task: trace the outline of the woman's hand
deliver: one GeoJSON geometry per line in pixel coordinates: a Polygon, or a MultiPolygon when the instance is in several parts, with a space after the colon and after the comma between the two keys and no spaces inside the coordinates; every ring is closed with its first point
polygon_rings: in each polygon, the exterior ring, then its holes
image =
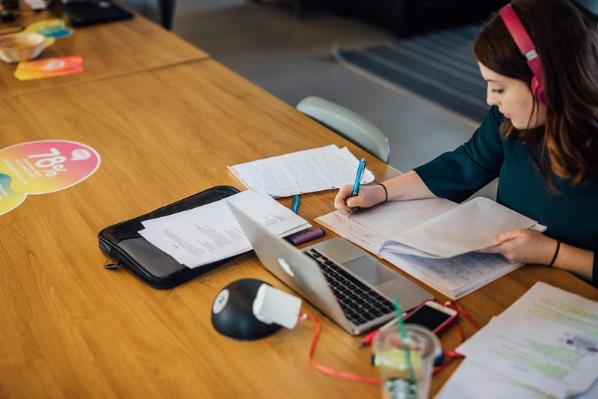
{"type": "Polygon", "coordinates": [[[359,207],[362,208],[369,208],[387,200],[407,200],[429,198],[434,198],[435,196],[427,187],[423,181],[414,170],[394,177],[379,184],[368,185],[361,186],[358,196],[351,198],[352,189],[352,185],[343,185],[339,190],[334,201],[335,208],[345,213],[349,213],[351,208],[359,207]]]}
{"type": "Polygon", "coordinates": [[[383,187],[378,184],[374,185],[368,186],[361,186],[358,195],[354,197],[351,197],[353,185],[342,185],[335,198],[334,204],[336,209],[340,210],[346,213],[349,213],[350,209],[358,207],[361,208],[367,208],[372,207],[384,201],[386,197],[386,195],[383,187]]]}
{"type": "Polygon", "coordinates": [[[482,252],[501,254],[511,262],[519,262],[548,265],[551,261],[557,246],[557,241],[537,231],[529,229],[520,229],[502,233],[496,237],[497,245],[485,249],[482,252]]]}

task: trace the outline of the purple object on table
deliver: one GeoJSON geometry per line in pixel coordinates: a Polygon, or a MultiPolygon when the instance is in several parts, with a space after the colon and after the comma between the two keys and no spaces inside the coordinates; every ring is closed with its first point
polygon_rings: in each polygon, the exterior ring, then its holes
{"type": "Polygon", "coordinates": [[[294,245],[298,245],[321,237],[325,234],[323,229],[317,227],[313,227],[296,233],[284,238],[290,242],[294,245]]]}

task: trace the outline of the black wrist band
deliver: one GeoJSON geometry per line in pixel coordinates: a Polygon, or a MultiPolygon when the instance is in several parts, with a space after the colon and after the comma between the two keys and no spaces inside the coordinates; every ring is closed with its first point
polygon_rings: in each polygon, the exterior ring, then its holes
{"type": "Polygon", "coordinates": [[[385,198],[383,202],[384,203],[388,201],[388,193],[387,189],[383,183],[378,183],[378,185],[382,186],[384,190],[385,194],[385,198]]]}
{"type": "Polygon", "coordinates": [[[562,241],[557,241],[557,245],[553,256],[549,264],[547,265],[550,267],[552,267],[558,256],[560,248],[561,242],[562,241]]]}

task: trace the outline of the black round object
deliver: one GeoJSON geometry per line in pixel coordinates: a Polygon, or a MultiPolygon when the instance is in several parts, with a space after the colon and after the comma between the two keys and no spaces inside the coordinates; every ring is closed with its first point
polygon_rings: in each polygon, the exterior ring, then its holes
{"type": "Polygon", "coordinates": [[[266,337],[277,331],[282,327],[276,324],[266,324],[261,322],[254,316],[252,307],[259,287],[263,284],[268,284],[260,280],[247,278],[238,280],[231,283],[222,289],[216,297],[212,305],[211,320],[214,327],[219,333],[232,338],[240,340],[254,340],[266,337]]]}

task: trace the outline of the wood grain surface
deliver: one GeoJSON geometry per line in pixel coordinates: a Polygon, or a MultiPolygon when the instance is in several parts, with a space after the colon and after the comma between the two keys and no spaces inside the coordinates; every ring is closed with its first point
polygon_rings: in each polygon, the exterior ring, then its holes
{"type": "MultiPolygon", "coordinates": [[[[44,139],[65,139],[83,142],[99,151],[103,163],[94,175],[79,184],[59,192],[28,197],[19,207],[0,217],[0,251],[3,257],[0,281],[0,398],[381,398],[380,387],[334,379],[311,369],[307,357],[314,326],[303,321],[293,330],[282,330],[266,340],[239,342],[219,335],[210,325],[211,302],[222,287],[241,277],[259,278],[288,291],[281,283],[263,269],[252,252],[225,266],[171,290],[161,291],[150,288],[126,271],[103,270],[105,259],[98,247],[97,233],[106,226],[142,214],[215,185],[227,184],[243,188],[225,166],[328,144],[347,145],[357,157],[364,157],[379,180],[398,173],[214,61],[207,60],[20,96],[0,103],[0,148],[21,142],[44,139]]],[[[598,301],[598,291],[572,275],[556,269],[526,266],[464,298],[461,302],[482,324],[502,311],[539,280],[598,301]]],[[[340,370],[377,375],[369,363],[369,349],[358,349],[359,338],[350,336],[307,304],[304,308],[322,319],[322,333],[316,356],[320,362],[340,370]]],[[[333,210],[333,191],[304,195],[299,213],[308,220],[333,210]]],[[[432,391],[436,392],[456,366],[457,362],[434,378],[432,391]]],[[[454,349],[458,338],[453,328],[441,339],[447,349],[454,349]]],[[[464,322],[467,335],[473,330],[464,322]]],[[[280,201],[289,207],[290,198],[280,201]]]]}
{"type": "MultiPolygon", "coordinates": [[[[136,13],[134,19],[80,28],[76,28],[72,36],[57,40],[51,47],[46,48],[38,59],[79,55],[83,57],[84,71],[78,74],[28,81],[18,81],[13,75],[17,64],[7,64],[0,61],[0,99],[6,99],[15,95],[40,91],[142,71],[208,58],[208,54],[170,32],[169,32],[136,13]]],[[[25,11],[15,24],[26,26],[36,21],[56,18],[62,14],[57,3],[53,10],[35,14],[26,11],[28,6],[20,7],[25,11]]]]}

